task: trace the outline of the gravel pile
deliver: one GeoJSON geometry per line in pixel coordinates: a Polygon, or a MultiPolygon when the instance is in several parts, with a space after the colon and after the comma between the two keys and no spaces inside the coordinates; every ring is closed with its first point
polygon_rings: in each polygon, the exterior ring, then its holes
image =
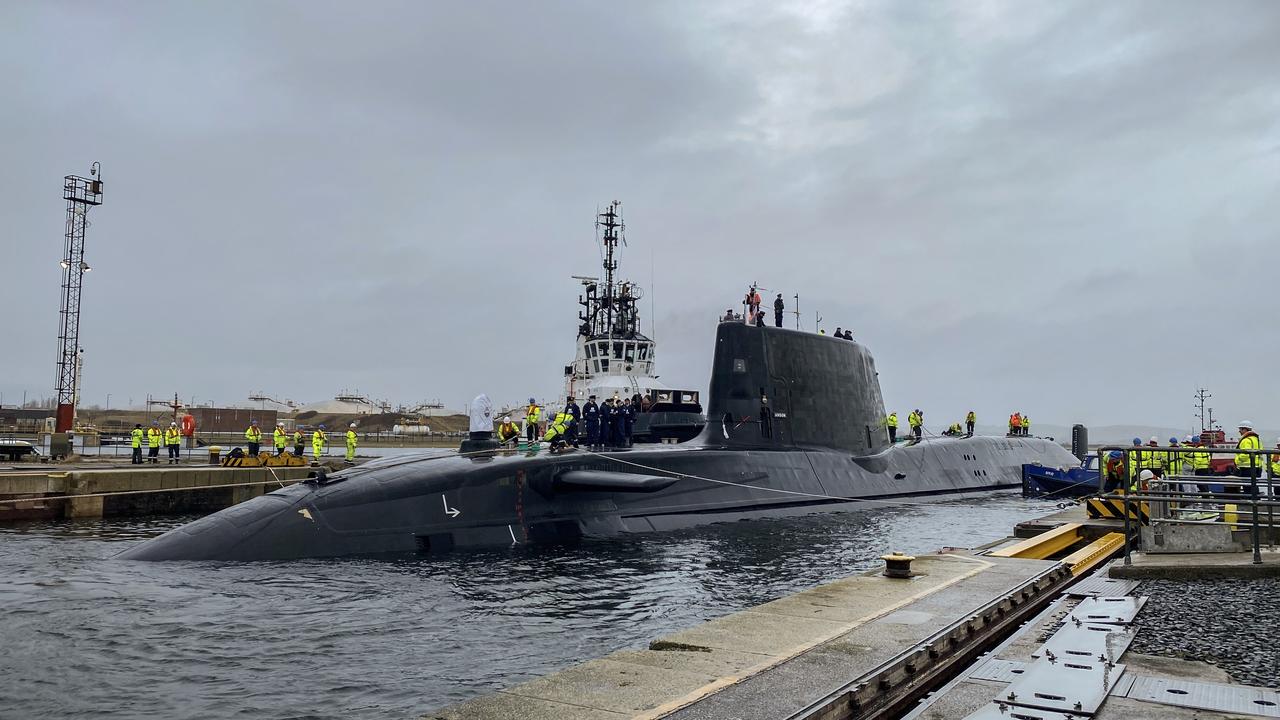
{"type": "Polygon", "coordinates": [[[1238,683],[1271,688],[1280,688],[1280,580],[1268,579],[1244,580],[1145,580],[1135,593],[1150,598],[1138,617],[1140,629],[1130,650],[1138,653],[1203,661],[1220,667],[1238,683]]]}

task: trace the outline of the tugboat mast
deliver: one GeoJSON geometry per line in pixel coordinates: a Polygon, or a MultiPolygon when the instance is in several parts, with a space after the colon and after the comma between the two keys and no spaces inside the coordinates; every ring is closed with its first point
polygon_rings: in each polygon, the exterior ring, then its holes
{"type": "Polygon", "coordinates": [[[604,246],[604,277],[603,288],[594,278],[581,278],[585,287],[585,294],[578,299],[584,310],[578,315],[581,322],[578,335],[582,337],[634,337],[639,331],[636,301],[641,297],[640,289],[632,283],[616,281],[615,276],[618,265],[616,254],[620,242],[625,245],[625,226],[621,214],[621,202],[615,200],[602,212],[598,213],[596,226],[604,246]]]}
{"type": "Polygon", "coordinates": [[[597,229],[603,228],[603,241],[605,248],[604,268],[605,272],[605,288],[604,307],[606,311],[606,320],[605,327],[611,331],[614,327],[614,312],[617,295],[615,291],[614,276],[618,263],[614,256],[615,250],[620,239],[619,230],[623,228],[620,212],[620,201],[614,200],[597,219],[597,229]]]}

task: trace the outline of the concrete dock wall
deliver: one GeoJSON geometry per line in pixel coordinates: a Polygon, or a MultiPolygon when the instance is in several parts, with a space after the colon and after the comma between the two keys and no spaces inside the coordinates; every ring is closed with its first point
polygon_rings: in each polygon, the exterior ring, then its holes
{"type": "Polygon", "coordinates": [[[118,469],[14,472],[0,473],[0,522],[58,518],[93,518],[217,511],[307,477],[312,469],[305,467],[254,468],[190,467],[118,469]]]}

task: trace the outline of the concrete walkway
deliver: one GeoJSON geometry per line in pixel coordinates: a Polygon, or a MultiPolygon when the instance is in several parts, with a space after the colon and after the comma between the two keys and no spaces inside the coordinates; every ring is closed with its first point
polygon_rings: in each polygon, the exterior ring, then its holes
{"type": "Polygon", "coordinates": [[[876,571],[824,585],[656,640],[645,650],[626,650],[468,702],[425,715],[429,720],[493,720],[516,717],[529,720],[593,720],[609,718],[758,719],[782,717],[822,698],[923,641],[936,632],[1054,567],[1054,562],[984,558],[956,554],[920,557],[912,567],[917,574],[906,580],[888,579],[876,571]]]}

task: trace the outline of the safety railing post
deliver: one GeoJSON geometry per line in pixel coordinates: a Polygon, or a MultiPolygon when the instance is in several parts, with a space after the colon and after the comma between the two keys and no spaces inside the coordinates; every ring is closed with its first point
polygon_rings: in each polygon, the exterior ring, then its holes
{"type": "Polygon", "coordinates": [[[1250,487],[1252,510],[1252,528],[1253,564],[1261,564],[1260,544],[1258,520],[1258,505],[1259,499],[1257,477],[1256,455],[1250,454],[1250,487]]]}
{"type": "Polygon", "coordinates": [[[1131,536],[1130,509],[1129,500],[1132,493],[1133,486],[1131,483],[1123,492],[1124,528],[1124,565],[1128,566],[1132,564],[1130,547],[1131,545],[1131,536]]]}

